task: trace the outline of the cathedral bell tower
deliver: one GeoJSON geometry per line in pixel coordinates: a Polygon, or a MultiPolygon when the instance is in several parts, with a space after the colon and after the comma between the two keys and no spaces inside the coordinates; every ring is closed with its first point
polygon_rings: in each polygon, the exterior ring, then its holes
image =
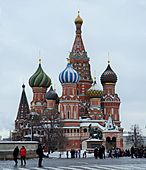
{"type": "Polygon", "coordinates": [[[107,118],[111,115],[113,120],[117,126],[120,126],[119,114],[120,100],[118,96],[119,95],[115,93],[115,88],[117,80],[117,76],[113,70],[112,69],[110,65],[110,63],[108,60],[108,65],[106,69],[101,76],[101,83],[103,87],[103,90],[102,105],[104,113],[105,119],[109,119],[107,118]]]}
{"type": "Polygon", "coordinates": [[[60,99],[60,108],[61,118],[64,119],[70,119],[75,120],[79,119],[79,97],[77,95],[77,83],[79,80],[79,76],[77,72],[73,69],[69,59],[66,69],[60,73],[59,78],[60,81],[62,86],[62,95],[60,99]]]}
{"type": "Polygon", "coordinates": [[[82,32],[81,27],[83,23],[83,21],[78,12],[78,15],[76,19],[75,20],[76,30],[76,34],[72,49],[69,56],[74,69],[77,71],[80,77],[80,79],[78,83],[77,82],[78,95],[82,102],[89,102],[89,98],[87,94],[86,96],[86,91],[91,87],[92,83],[92,81],[90,69],[89,59],[85,50],[84,43],[83,45],[82,35],[81,37],[82,32]]]}
{"type": "Polygon", "coordinates": [[[104,117],[103,116],[101,105],[101,100],[103,93],[103,91],[99,89],[99,88],[96,82],[96,77],[94,77],[94,81],[93,84],[90,89],[87,90],[87,94],[90,98],[90,106],[88,111],[89,117],[93,120],[103,120],[104,117]]]}
{"type": "Polygon", "coordinates": [[[47,104],[45,96],[47,89],[50,85],[51,84],[51,80],[46,74],[43,70],[41,64],[41,60],[39,60],[39,64],[38,68],[34,74],[30,77],[29,82],[30,87],[32,87],[33,93],[33,99],[31,103],[31,110],[33,110],[38,113],[42,114],[44,110],[47,106],[47,104]]]}

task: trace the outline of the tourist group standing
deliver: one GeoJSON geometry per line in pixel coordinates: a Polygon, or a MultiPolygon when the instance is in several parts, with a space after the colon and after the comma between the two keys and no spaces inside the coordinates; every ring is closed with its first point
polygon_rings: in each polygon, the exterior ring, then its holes
{"type": "Polygon", "coordinates": [[[141,158],[145,156],[144,153],[145,155],[144,150],[145,150],[143,146],[139,147],[136,147],[132,146],[130,150],[131,152],[131,158],[135,158],[133,157],[137,158],[141,158]]]}
{"type": "Polygon", "coordinates": [[[26,149],[23,145],[20,150],[20,152],[18,146],[16,146],[13,152],[13,159],[14,157],[15,166],[19,165],[18,164],[18,157],[20,153],[21,162],[21,166],[25,165],[24,166],[26,165],[26,149]]]}
{"type": "Polygon", "coordinates": [[[103,159],[104,158],[105,160],[105,148],[102,144],[98,149],[97,146],[94,150],[94,156],[96,160],[98,158],[103,159]]]}

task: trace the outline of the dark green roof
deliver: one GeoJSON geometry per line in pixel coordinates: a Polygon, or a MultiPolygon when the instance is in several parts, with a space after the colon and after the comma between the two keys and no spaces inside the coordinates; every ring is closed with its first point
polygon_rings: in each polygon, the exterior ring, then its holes
{"type": "Polygon", "coordinates": [[[44,87],[48,88],[49,87],[51,83],[51,79],[46,74],[43,70],[41,66],[41,64],[39,64],[39,66],[35,73],[30,77],[29,81],[29,85],[32,87],[44,87]]]}

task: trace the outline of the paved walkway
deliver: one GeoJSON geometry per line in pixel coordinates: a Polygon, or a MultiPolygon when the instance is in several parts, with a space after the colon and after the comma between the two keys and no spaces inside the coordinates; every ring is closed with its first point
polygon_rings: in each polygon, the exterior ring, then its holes
{"type": "Polygon", "coordinates": [[[18,170],[146,170],[146,164],[138,164],[140,165],[134,164],[118,165],[103,165],[93,164],[95,165],[77,166],[73,166],[65,167],[67,166],[53,167],[45,167],[41,168],[35,167],[27,168],[23,167],[11,168],[12,169],[8,168],[2,168],[2,170],[15,170],[13,169],[18,170]]]}
{"type": "Polygon", "coordinates": [[[55,159],[57,158],[51,159],[45,158],[43,161],[44,168],[39,168],[37,167],[38,161],[38,159],[33,159],[27,160],[27,164],[26,167],[21,167],[20,164],[20,159],[17,167],[14,167],[14,162],[13,160],[9,161],[0,161],[0,170],[146,170],[146,158],[141,158],[143,159],[137,158],[139,159],[132,159],[127,157],[125,158],[113,159],[109,158],[101,160],[101,159],[88,158],[86,159],[55,159]]]}

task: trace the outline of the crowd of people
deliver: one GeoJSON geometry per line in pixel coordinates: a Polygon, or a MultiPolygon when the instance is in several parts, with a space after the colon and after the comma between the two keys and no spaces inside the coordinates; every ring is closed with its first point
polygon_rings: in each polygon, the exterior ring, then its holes
{"type": "MultiPolygon", "coordinates": [[[[125,156],[133,158],[142,158],[146,156],[146,150],[143,146],[139,147],[136,147],[132,146],[130,150],[128,149],[127,149],[124,151],[119,148],[115,148],[109,149],[107,153],[105,152],[105,148],[102,144],[100,147],[94,149],[94,158],[97,159],[97,158],[101,159],[105,159],[105,157],[113,158],[117,158],[125,156]]],[[[18,146],[16,146],[13,152],[13,159],[14,157],[15,166],[19,165],[18,164],[18,159],[20,155],[21,165],[22,166],[26,166],[26,149],[23,145],[19,150],[18,146]]],[[[87,155],[86,151],[82,152],[82,156],[81,154],[81,150],[77,150],[71,149],[70,151],[66,151],[66,158],[86,158],[87,156],[87,155]],[[70,157],[69,155],[70,152],[70,157]]],[[[43,157],[47,157],[44,154],[44,145],[40,144],[39,143],[37,150],[36,149],[36,154],[37,154],[39,159],[38,160],[38,167],[42,167],[42,163],[43,157]]],[[[61,158],[61,153],[59,157],[61,158]]]]}
{"type": "Polygon", "coordinates": [[[142,158],[146,156],[146,154],[145,156],[146,152],[144,151],[146,151],[144,147],[143,146],[139,147],[136,147],[132,146],[131,149],[131,158],[142,158]]]}
{"type": "Polygon", "coordinates": [[[94,156],[96,160],[98,158],[103,159],[104,158],[105,160],[105,148],[102,144],[98,149],[97,146],[94,150],[94,156]]]}
{"type": "Polygon", "coordinates": [[[118,158],[123,156],[123,153],[121,149],[119,148],[114,148],[114,147],[108,151],[108,157],[113,158],[118,158]]]}
{"type": "MultiPolygon", "coordinates": [[[[71,158],[81,158],[81,150],[77,150],[71,149],[70,152],[71,158]]],[[[85,150],[82,154],[82,157],[85,158],[87,157],[86,151],[85,150]]],[[[67,151],[66,154],[67,158],[69,158],[69,151],[67,151]]]]}

